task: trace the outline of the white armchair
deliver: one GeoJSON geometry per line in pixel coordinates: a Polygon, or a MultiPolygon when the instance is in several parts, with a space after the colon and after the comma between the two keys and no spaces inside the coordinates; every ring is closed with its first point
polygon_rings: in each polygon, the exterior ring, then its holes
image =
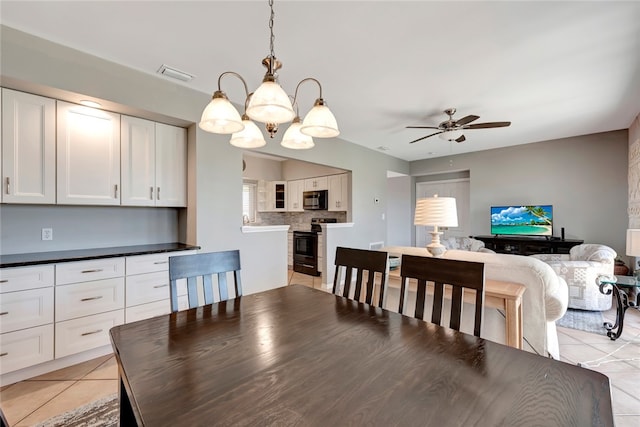
{"type": "Polygon", "coordinates": [[[441,243],[444,245],[447,250],[463,250],[475,252],[494,253],[494,251],[487,248],[485,248],[485,244],[483,241],[469,237],[450,237],[441,239],[441,243]]]}
{"type": "Polygon", "coordinates": [[[569,293],[569,300],[568,307],[577,309],[599,311],[610,310],[612,303],[612,295],[605,295],[600,292],[596,280],[600,275],[613,275],[614,267],[614,261],[617,255],[613,249],[607,246],[598,244],[582,244],[572,247],[569,254],[537,254],[532,256],[545,262],[551,266],[555,272],[567,282],[569,293]]]}

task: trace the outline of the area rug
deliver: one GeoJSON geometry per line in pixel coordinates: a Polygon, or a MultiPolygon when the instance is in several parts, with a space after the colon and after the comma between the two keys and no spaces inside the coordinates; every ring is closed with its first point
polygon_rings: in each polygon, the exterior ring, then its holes
{"type": "Polygon", "coordinates": [[[589,311],[573,309],[567,309],[567,311],[563,317],[556,321],[556,325],[559,326],[588,332],[602,335],[606,335],[606,330],[603,325],[604,319],[601,311],[589,311]]]}
{"type": "Polygon", "coordinates": [[[36,425],[36,427],[106,427],[118,426],[119,416],[118,398],[117,394],[114,394],[57,416],[36,425]]]}

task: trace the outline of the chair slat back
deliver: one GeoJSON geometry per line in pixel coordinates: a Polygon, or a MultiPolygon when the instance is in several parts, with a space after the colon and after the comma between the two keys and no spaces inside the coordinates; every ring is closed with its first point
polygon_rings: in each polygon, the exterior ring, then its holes
{"type": "Polygon", "coordinates": [[[195,254],[169,257],[169,268],[171,307],[172,312],[178,311],[178,280],[187,279],[187,295],[190,309],[199,306],[198,295],[198,282],[201,282],[203,289],[204,304],[211,304],[215,302],[213,276],[217,276],[217,291],[220,301],[225,301],[229,299],[229,294],[227,280],[227,273],[233,272],[235,297],[242,295],[242,290],[240,274],[240,258],[239,250],[195,254]]]}
{"type": "Polygon", "coordinates": [[[335,270],[333,289],[334,294],[349,298],[351,294],[351,286],[354,285],[353,295],[353,299],[360,301],[363,290],[366,303],[383,307],[387,282],[387,264],[388,256],[387,252],[341,247],[336,247],[335,270]],[[376,281],[376,277],[380,277],[380,282],[378,298],[377,302],[373,301],[375,292],[376,281]],[[341,282],[341,278],[343,270],[345,274],[344,281],[344,286],[341,294],[339,289],[341,282]],[[354,269],[356,273],[355,281],[353,281],[353,273],[354,269]],[[364,283],[365,272],[367,279],[364,283]]]}
{"type": "Polygon", "coordinates": [[[475,290],[474,335],[480,337],[484,300],[484,264],[475,262],[407,255],[403,255],[401,262],[401,287],[399,307],[399,312],[403,313],[408,279],[415,279],[417,283],[416,305],[414,317],[423,319],[427,292],[427,282],[433,282],[433,302],[431,323],[441,324],[446,284],[452,287],[451,293],[450,328],[460,331],[464,292],[464,288],[475,290]]]}

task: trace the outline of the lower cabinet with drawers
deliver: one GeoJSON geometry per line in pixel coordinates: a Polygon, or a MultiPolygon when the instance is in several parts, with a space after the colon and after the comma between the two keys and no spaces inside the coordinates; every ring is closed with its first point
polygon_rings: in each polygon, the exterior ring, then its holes
{"type": "MultiPolygon", "coordinates": [[[[102,348],[106,354],[110,349],[109,330],[114,326],[165,314],[170,312],[168,257],[196,253],[195,249],[123,257],[101,258],[85,261],[76,261],[0,269],[0,372],[2,385],[33,376],[26,373],[8,381],[5,375],[37,366],[41,368],[34,375],[46,372],[45,362],[51,365],[51,370],[63,367],[65,358],[71,360],[67,365],[82,361],[83,354],[87,354],[86,360],[96,356],[92,352],[102,348]]],[[[188,308],[185,285],[179,289],[179,302],[181,309],[188,308]]]]}

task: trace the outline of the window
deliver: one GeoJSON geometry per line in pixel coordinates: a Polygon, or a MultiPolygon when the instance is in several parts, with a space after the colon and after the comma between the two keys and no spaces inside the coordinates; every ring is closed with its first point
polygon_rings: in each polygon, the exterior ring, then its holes
{"type": "Polygon", "coordinates": [[[243,184],[242,200],[243,204],[243,220],[246,216],[250,222],[256,222],[256,208],[257,186],[256,182],[249,182],[245,181],[243,184]]]}

